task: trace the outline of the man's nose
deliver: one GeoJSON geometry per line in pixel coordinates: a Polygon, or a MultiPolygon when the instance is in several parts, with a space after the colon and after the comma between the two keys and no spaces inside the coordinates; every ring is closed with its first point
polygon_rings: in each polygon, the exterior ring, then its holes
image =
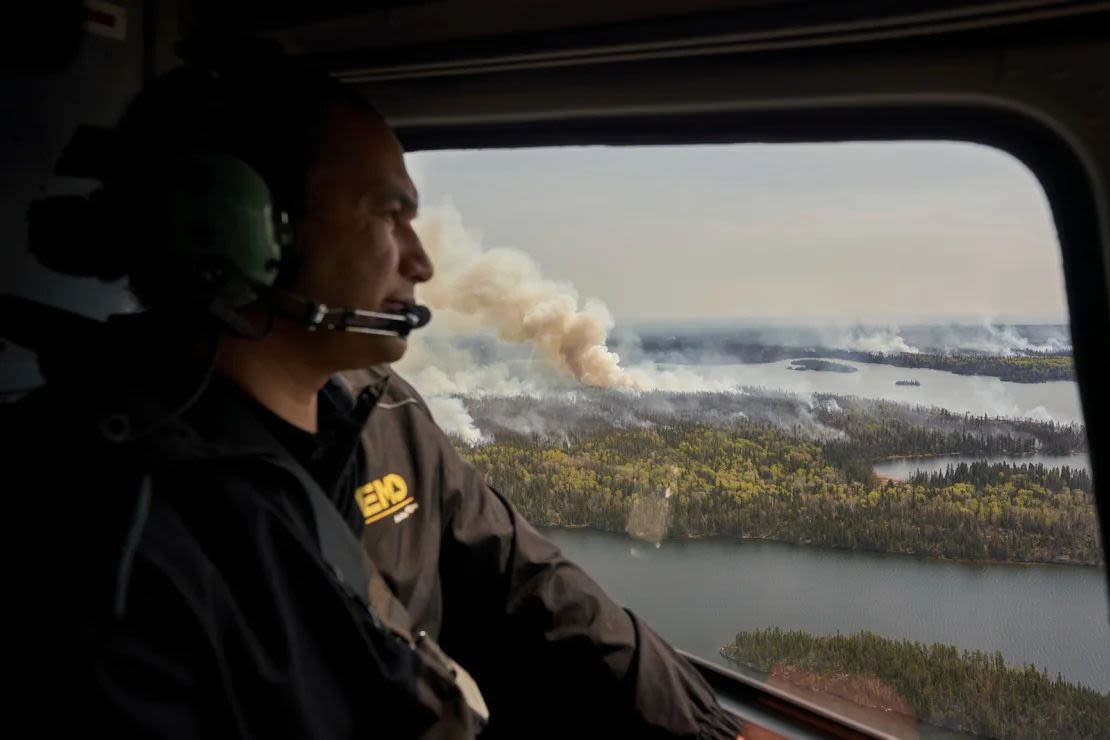
{"type": "Polygon", "coordinates": [[[432,262],[416,232],[410,228],[409,237],[406,241],[406,248],[401,267],[403,274],[415,283],[421,283],[430,280],[434,273],[432,262]]]}

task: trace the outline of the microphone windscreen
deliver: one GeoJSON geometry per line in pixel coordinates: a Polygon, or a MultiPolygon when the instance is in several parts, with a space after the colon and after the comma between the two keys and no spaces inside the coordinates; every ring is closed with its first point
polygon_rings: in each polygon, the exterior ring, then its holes
{"type": "Polygon", "coordinates": [[[430,309],[423,305],[414,305],[406,311],[412,322],[412,328],[419,328],[425,326],[430,322],[432,315],[430,309]]]}

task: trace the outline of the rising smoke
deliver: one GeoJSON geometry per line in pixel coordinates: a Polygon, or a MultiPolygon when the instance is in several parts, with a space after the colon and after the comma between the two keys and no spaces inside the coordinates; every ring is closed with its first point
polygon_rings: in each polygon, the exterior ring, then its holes
{"type": "Polygon", "coordinates": [[[1065,327],[1027,327],[1023,330],[1014,325],[1000,325],[985,319],[977,331],[972,332],[972,336],[964,338],[961,344],[963,348],[990,354],[1011,355],[1022,353],[1049,353],[1070,352],[1071,342],[1065,327]]]}
{"type": "Polygon", "coordinates": [[[1033,353],[1066,353],[1071,351],[1071,341],[1066,325],[1012,325],[984,318],[977,324],[930,325],[905,327],[857,327],[850,330],[822,332],[819,341],[822,347],[888,354],[929,352],[938,354],[975,353],[1004,356],[1033,353]]]}
{"type": "Polygon", "coordinates": [[[587,386],[624,393],[665,392],[737,392],[736,383],[730,379],[705,377],[692,367],[663,367],[645,357],[632,368],[621,367],[619,356],[606,345],[614,321],[604,303],[591,299],[581,301],[574,286],[546,278],[533,258],[513,248],[484,248],[476,237],[465,229],[460,213],[450,204],[425,210],[417,224],[418,232],[436,268],[436,279],[421,287],[420,298],[435,311],[435,323],[411,338],[409,351],[397,367],[427,398],[434,416],[442,428],[468,442],[477,443],[484,437],[459,397],[545,397],[587,386]]]}
{"type": "Polygon", "coordinates": [[[829,337],[823,345],[831,348],[867,352],[875,352],[885,354],[904,353],[919,354],[919,349],[908,344],[896,327],[880,328],[866,328],[858,327],[847,331],[837,333],[829,337]]]}
{"type": "Polygon", "coordinates": [[[460,213],[450,204],[426,210],[418,222],[418,232],[441,277],[428,284],[421,292],[423,300],[434,310],[469,319],[478,325],[492,328],[503,341],[517,343],[528,342],[576,380],[589,385],[606,388],[633,386],[634,382],[619,365],[619,357],[606,347],[606,337],[614,323],[604,303],[591,298],[581,303],[574,286],[545,278],[538,264],[525,253],[509,248],[485,249],[465,230],[460,213]]]}
{"type": "MultiPolygon", "coordinates": [[[[632,393],[611,389],[581,388],[544,396],[540,405],[535,399],[516,396],[490,396],[468,399],[466,406],[474,424],[490,439],[519,436],[560,443],[616,429],[633,429],[680,423],[696,423],[725,428],[746,426],[752,423],[771,425],[805,438],[818,440],[841,439],[844,433],[822,423],[817,419],[815,402],[812,398],[760,389],[748,388],[725,393],[652,391],[632,393]]],[[[828,401],[821,401],[821,410],[831,410],[828,401]]]]}
{"type": "MultiPolygon", "coordinates": [[[[555,408],[575,398],[605,409],[596,423],[623,426],[651,424],[660,404],[670,406],[680,394],[702,394],[691,409],[680,405],[682,419],[721,411],[726,417],[758,419],[820,439],[832,433],[813,419],[808,394],[817,388],[796,387],[794,397],[763,407],[752,400],[761,393],[741,386],[760,385],[776,388],[810,385],[792,374],[786,386],[775,362],[786,358],[790,347],[893,353],[972,351],[1006,354],[1037,351],[1065,351],[1070,347],[1066,327],[1009,326],[987,321],[978,326],[858,326],[853,328],[691,329],[676,335],[624,331],[609,335],[615,322],[604,304],[596,300],[581,301],[574,286],[546,278],[534,258],[512,248],[485,248],[464,226],[461,215],[451,204],[426,210],[416,227],[437,268],[435,279],[421,288],[421,298],[435,311],[435,322],[410,338],[410,350],[397,367],[427,398],[433,414],[443,428],[471,445],[486,440],[488,429],[553,438],[565,433],[567,419],[595,419],[594,414],[555,408]],[[475,401],[501,398],[532,399],[532,403],[482,404],[475,401]],[[604,391],[603,395],[581,396],[584,386],[604,391]],[[634,362],[622,365],[614,346],[634,362]],[[542,415],[534,401],[543,397],[542,415]]],[[[1011,416],[1052,416],[1048,410],[1019,403],[1001,384],[974,385],[975,394],[993,396],[962,401],[966,410],[1011,416]]],[[[891,388],[854,390],[884,397],[892,393],[891,388]]]]}

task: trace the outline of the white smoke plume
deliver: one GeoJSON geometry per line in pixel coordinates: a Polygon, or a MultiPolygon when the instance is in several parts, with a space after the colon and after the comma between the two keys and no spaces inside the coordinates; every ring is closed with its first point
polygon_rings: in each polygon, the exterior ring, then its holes
{"type": "Polygon", "coordinates": [[[897,353],[917,354],[922,351],[949,353],[972,352],[1004,356],[1010,356],[1021,353],[1048,353],[1071,352],[1070,336],[1054,329],[1023,328],[1012,325],[1000,324],[989,318],[985,318],[977,325],[954,325],[943,327],[918,328],[917,334],[925,334],[916,346],[904,338],[902,330],[896,327],[879,328],[863,327],[824,333],[820,343],[831,348],[888,354],[897,353]]]}
{"type": "Polygon", "coordinates": [[[464,227],[461,215],[451,204],[425,210],[417,223],[417,230],[437,269],[437,277],[421,289],[421,298],[438,313],[454,314],[448,323],[457,325],[470,318],[474,325],[494,328],[501,339],[510,342],[530,342],[548,359],[581,382],[598,387],[633,387],[634,381],[619,364],[619,357],[606,347],[606,337],[614,322],[604,303],[590,298],[579,306],[579,297],[573,286],[545,278],[537,262],[525,253],[509,248],[485,249],[464,227]]]}
{"type": "Polygon", "coordinates": [[[919,353],[919,349],[907,343],[897,328],[888,328],[882,329],[857,327],[851,330],[837,334],[827,341],[830,348],[867,352],[875,352],[884,354],[907,353],[915,354],[919,353]]]}
{"type": "Polygon", "coordinates": [[[481,444],[485,439],[471,417],[461,396],[480,397],[487,395],[521,397],[537,397],[540,393],[541,374],[524,371],[513,373],[515,364],[501,359],[489,362],[480,362],[468,349],[456,345],[449,336],[445,337],[437,334],[437,326],[441,317],[437,315],[437,323],[410,338],[408,350],[403,359],[393,365],[424,397],[435,420],[444,431],[469,445],[481,444]]]}
{"type": "MultiPolygon", "coordinates": [[[[464,346],[459,346],[449,332],[444,336],[437,324],[441,316],[437,315],[436,324],[410,337],[408,349],[403,359],[395,364],[395,368],[426,396],[464,395],[478,397],[486,395],[507,396],[536,396],[550,384],[543,368],[534,368],[534,363],[522,362],[502,351],[495,357],[479,358],[464,346]]],[[[503,344],[497,348],[503,350],[503,344]]]]}
{"type": "Polygon", "coordinates": [[[1007,325],[995,325],[991,320],[984,320],[982,327],[985,333],[971,341],[961,342],[961,348],[1002,355],[1011,355],[1021,352],[1054,352],[1071,351],[1070,342],[1065,337],[1053,336],[1047,337],[1043,343],[1036,343],[1021,335],[1016,327],[1007,325]]]}
{"type": "MultiPolygon", "coordinates": [[[[416,228],[436,268],[436,278],[421,287],[420,296],[436,313],[433,324],[410,338],[407,354],[394,367],[424,395],[435,419],[446,432],[473,446],[487,440],[467,407],[477,398],[555,398],[573,392],[578,383],[635,394],[653,391],[688,392],[740,392],[734,378],[710,377],[687,367],[663,367],[646,360],[631,368],[621,368],[618,356],[605,345],[614,322],[604,304],[594,300],[580,301],[574,286],[545,278],[535,260],[518,250],[502,248],[487,249],[465,229],[461,215],[452,205],[425,209],[416,228]]],[[[506,428],[533,433],[553,433],[541,415],[516,412],[506,428]]]]}
{"type": "Polygon", "coordinates": [[[461,399],[447,396],[430,396],[426,400],[428,408],[437,424],[447,433],[457,437],[469,445],[477,445],[484,441],[483,436],[470,415],[461,399]]]}
{"type": "Polygon", "coordinates": [[[637,390],[683,393],[712,392],[739,392],[739,386],[735,377],[715,377],[710,373],[687,367],[663,367],[651,362],[644,362],[628,369],[627,373],[631,381],[631,387],[637,390]]]}

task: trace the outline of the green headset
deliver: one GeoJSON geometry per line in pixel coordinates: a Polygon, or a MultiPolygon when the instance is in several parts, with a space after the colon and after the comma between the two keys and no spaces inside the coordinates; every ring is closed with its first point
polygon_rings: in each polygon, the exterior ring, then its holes
{"type": "Polygon", "coordinates": [[[260,173],[245,162],[230,155],[213,151],[196,151],[172,160],[159,173],[154,219],[158,232],[150,236],[160,244],[159,254],[171,269],[179,269],[186,278],[199,284],[185,288],[204,298],[215,314],[235,321],[226,313],[260,300],[277,314],[303,324],[310,332],[321,329],[373,335],[404,336],[431,321],[430,309],[416,304],[394,314],[349,307],[329,307],[276,286],[282,268],[289,265],[287,254],[294,246],[294,231],[287,211],[275,208],[269,186],[260,173]]]}
{"type": "Polygon", "coordinates": [[[173,159],[158,170],[152,185],[154,193],[143,196],[153,211],[144,218],[144,246],[158,245],[152,258],[165,260],[165,273],[191,283],[178,286],[206,302],[214,300],[229,309],[238,309],[258,300],[274,288],[280,271],[294,242],[292,225],[287,211],[275,208],[270,187],[259,172],[242,160],[223,152],[199,150],[173,159]]]}
{"type": "Polygon", "coordinates": [[[109,280],[141,272],[148,273],[168,301],[197,305],[214,301],[232,311],[256,301],[277,286],[279,274],[291,268],[294,234],[288,208],[275,205],[276,192],[262,172],[247,162],[259,158],[248,153],[271,129],[296,116],[296,110],[275,121],[287,104],[276,95],[295,67],[286,58],[272,55],[243,60],[209,59],[182,67],[156,80],[134,100],[116,129],[80,126],[53,170],[55,174],[101,181],[103,187],[86,196],[57,196],[33,202],[29,209],[29,248],[46,267],[63,273],[109,280]]]}

